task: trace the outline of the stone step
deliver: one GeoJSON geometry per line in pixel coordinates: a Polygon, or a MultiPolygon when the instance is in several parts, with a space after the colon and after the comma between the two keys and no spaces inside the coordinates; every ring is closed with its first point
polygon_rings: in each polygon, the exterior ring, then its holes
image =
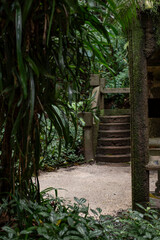
{"type": "Polygon", "coordinates": [[[121,138],[130,137],[130,130],[100,130],[98,134],[99,134],[99,138],[121,138]]]}
{"type": "Polygon", "coordinates": [[[149,147],[152,148],[160,148],[160,138],[149,138],[149,147]]]}
{"type": "Polygon", "coordinates": [[[97,148],[96,162],[99,163],[118,163],[129,162],[130,160],[130,115],[120,115],[116,114],[118,115],[101,116],[100,119],[99,132],[99,136],[97,148]]]}
{"type": "Polygon", "coordinates": [[[130,129],[130,123],[100,123],[99,126],[99,130],[125,130],[130,129]]]}
{"type": "Polygon", "coordinates": [[[130,123],[130,115],[121,115],[117,116],[101,116],[100,118],[101,124],[102,122],[105,123],[130,123]]]}
{"type": "Polygon", "coordinates": [[[108,146],[110,147],[106,146],[100,146],[102,147],[97,147],[97,154],[102,154],[100,155],[105,154],[103,155],[107,154],[109,155],[124,154],[129,154],[130,152],[130,146],[108,146]]]}
{"type": "Polygon", "coordinates": [[[110,114],[110,116],[125,115],[130,115],[130,111],[131,113],[130,109],[105,109],[101,110],[101,111],[104,117],[105,114],[105,116],[109,116],[110,114]]]}
{"type": "Polygon", "coordinates": [[[152,156],[160,156],[160,148],[150,148],[149,150],[149,154],[152,156]]]}
{"type": "Polygon", "coordinates": [[[108,163],[108,162],[112,163],[116,163],[129,162],[130,160],[130,154],[118,155],[105,155],[97,154],[96,157],[96,162],[99,163],[108,163]]]}
{"type": "Polygon", "coordinates": [[[98,139],[98,146],[129,146],[130,144],[130,137],[125,137],[127,138],[102,138],[98,139]]]}

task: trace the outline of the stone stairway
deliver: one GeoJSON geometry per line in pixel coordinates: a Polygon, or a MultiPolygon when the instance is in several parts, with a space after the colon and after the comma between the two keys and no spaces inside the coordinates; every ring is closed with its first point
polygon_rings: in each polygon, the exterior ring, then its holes
{"type": "Polygon", "coordinates": [[[98,139],[96,157],[96,162],[99,163],[109,163],[107,162],[116,163],[129,162],[130,160],[130,115],[120,115],[116,116],[104,116],[100,117],[100,121],[98,139]]]}
{"type": "Polygon", "coordinates": [[[149,149],[150,155],[155,156],[160,156],[160,138],[156,137],[158,138],[149,138],[149,149]]]}

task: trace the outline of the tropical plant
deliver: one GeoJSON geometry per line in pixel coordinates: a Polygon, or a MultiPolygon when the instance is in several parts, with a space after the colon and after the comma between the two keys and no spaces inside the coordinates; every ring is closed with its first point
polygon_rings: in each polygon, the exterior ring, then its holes
{"type": "MultiPolygon", "coordinates": [[[[18,184],[20,192],[27,192],[30,187],[32,174],[35,174],[38,187],[38,174],[40,154],[40,142],[41,120],[49,118],[58,133],[60,141],[64,137],[67,143],[71,141],[68,119],[70,118],[74,119],[74,113],[71,107],[72,100],[77,101],[79,97],[81,90],[89,79],[90,58],[87,51],[86,46],[96,52],[92,43],[92,29],[110,41],[109,31],[113,24],[107,24],[105,28],[97,12],[97,8],[86,5],[85,1],[62,0],[58,1],[52,0],[45,1],[21,0],[15,0],[13,1],[2,1],[0,8],[0,96],[1,107],[0,109],[1,153],[0,159],[1,171],[1,180],[0,189],[1,195],[15,192],[15,184],[18,184]]],[[[114,12],[115,3],[111,0],[106,4],[100,0],[94,1],[98,3],[98,13],[104,7],[114,12]]],[[[75,128],[78,120],[74,120],[75,128]]]]}
{"type": "Polygon", "coordinates": [[[70,135],[73,140],[66,146],[65,141],[63,138],[61,141],[61,151],[59,151],[59,137],[56,130],[54,126],[50,126],[50,122],[48,118],[47,121],[44,121],[40,137],[41,144],[40,163],[40,169],[45,170],[51,171],[58,167],[58,168],[64,166],[69,166],[76,163],[80,163],[84,162],[83,147],[83,129],[78,123],[77,130],[75,130],[74,124],[70,121],[69,120],[70,131],[70,135]]]}
{"type": "Polygon", "coordinates": [[[74,203],[66,203],[64,199],[58,197],[57,189],[55,189],[55,197],[48,196],[48,190],[54,190],[50,188],[41,192],[40,197],[40,203],[35,202],[33,197],[32,201],[25,198],[20,199],[18,194],[13,196],[12,201],[8,202],[5,198],[0,206],[0,212],[4,222],[1,222],[0,237],[2,240],[6,240],[10,239],[15,240],[26,239],[33,240],[37,239],[41,240],[43,239],[72,240],[78,240],[82,239],[89,240],[97,240],[95,239],[104,240],[140,240],[144,239],[149,240],[158,240],[160,237],[160,216],[158,212],[149,208],[145,209],[143,207],[143,214],[136,211],[129,211],[121,213],[117,216],[103,215],[101,208],[94,209],[90,209],[88,205],[86,205],[86,199],[83,198],[79,199],[75,197],[74,199],[74,203]],[[9,207],[11,210],[9,214],[8,213],[9,207]]]}

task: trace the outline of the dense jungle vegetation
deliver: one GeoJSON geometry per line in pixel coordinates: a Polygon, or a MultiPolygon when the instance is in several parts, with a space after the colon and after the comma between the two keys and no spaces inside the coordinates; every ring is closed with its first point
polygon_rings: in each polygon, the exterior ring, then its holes
{"type": "Polygon", "coordinates": [[[1,176],[3,180],[0,187],[2,193],[8,192],[15,193],[15,184],[20,193],[27,191],[33,173],[37,178],[37,187],[38,185],[38,172],[40,165],[40,157],[45,157],[45,149],[50,143],[55,141],[56,135],[59,141],[56,158],[59,158],[61,146],[64,138],[65,145],[75,146],[78,126],[77,114],[79,110],[84,111],[83,102],[86,102],[90,96],[89,85],[90,73],[94,73],[101,72],[103,76],[111,78],[110,85],[126,85],[128,80],[118,81],[115,80],[117,75],[121,80],[124,71],[127,71],[127,58],[123,46],[125,41],[123,37],[118,42],[118,35],[121,31],[119,22],[122,23],[120,12],[123,4],[117,4],[111,0],[106,3],[103,1],[74,1],[70,0],[37,2],[29,1],[2,1],[1,7],[0,50],[0,56],[1,60],[0,71],[1,110],[0,114],[1,122],[1,176]]]}
{"type": "Polygon", "coordinates": [[[90,73],[99,73],[106,78],[106,85],[112,87],[125,87],[129,85],[128,75],[126,27],[135,14],[138,6],[136,1],[96,0],[47,0],[43,1],[23,0],[0,0],[0,134],[0,239],[61,239],[68,240],[75,239],[159,239],[160,234],[159,227],[159,214],[149,209],[145,210],[144,215],[137,212],[128,213],[121,217],[101,216],[101,209],[92,210],[95,217],[88,216],[88,207],[84,205],[85,199],[75,199],[75,205],[66,205],[64,200],[59,199],[55,189],[55,198],[46,196],[47,191],[40,192],[38,173],[40,168],[52,167],[70,162],[83,161],[82,142],[82,127],[77,117],[78,111],[85,111],[83,102],[90,104],[91,92],[89,85],[90,73]]]}

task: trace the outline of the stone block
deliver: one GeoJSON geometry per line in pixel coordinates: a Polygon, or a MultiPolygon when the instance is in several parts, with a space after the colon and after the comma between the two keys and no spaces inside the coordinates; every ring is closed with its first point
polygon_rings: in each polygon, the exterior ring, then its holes
{"type": "Polygon", "coordinates": [[[94,158],[96,154],[97,145],[98,133],[99,127],[99,123],[94,123],[93,126],[93,146],[94,158]]]}
{"type": "Polygon", "coordinates": [[[100,78],[100,86],[105,87],[106,83],[106,82],[105,78],[100,78]]]}
{"type": "Polygon", "coordinates": [[[100,75],[98,74],[91,74],[90,79],[90,86],[99,86],[100,84],[100,75]]]}

